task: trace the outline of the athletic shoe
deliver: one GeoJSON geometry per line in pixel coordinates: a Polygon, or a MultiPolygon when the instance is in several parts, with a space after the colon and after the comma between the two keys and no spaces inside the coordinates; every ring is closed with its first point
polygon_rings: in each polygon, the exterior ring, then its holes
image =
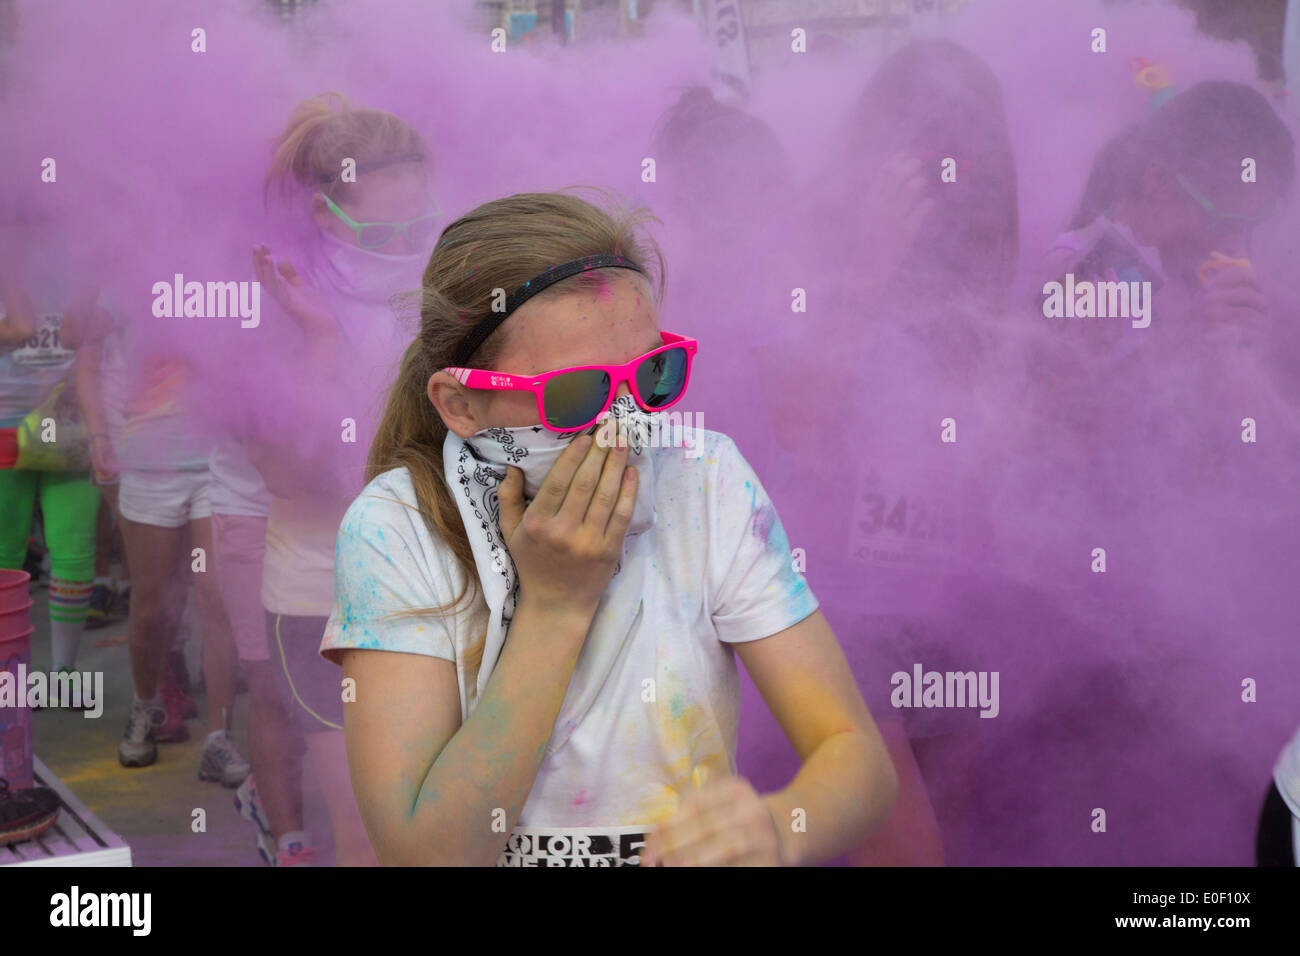
{"type": "Polygon", "coordinates": [[[93,585],[86,621],[84,627],[88,630],[101,628],[110,623],[109,615],[113,597],[112,589],[105,585],[93,585]]]}
{"type": "Polygon", "coordinates": [[[198,710],[194,702],[179,691],[166,668],[161,691],[166,715],[164,721],[156,730],[156,740],[163,743],[182,742],[188,740],[190,735],[184,721],[187,715],[191,717],[197,716],[198,710]]]}
{"type": "Polygon", "coordinates": [[[123,737],[119,744],[119,762],[126,767],[141,767],[153,764],[157,757],[157,731],[166,719],[165,709],[160,707],[150,707],[144,702],[136,700],[132,705],[123,737]]]}
{"type": "Polygon", "coordinates": [[[184,691],[178,684],[175,677],[170,668],[166,668],[164,672],[161,690],[169,716],[174,716],[180,720],[194,719],[199,716],[199,709],[196,704],[184,691]]]}
{"type": "Polygon", "coordinates": [[[188,741],[191,737],[188,728],[182,719],[175,713],[168,710],[162,723],[156,728],[155,737],[156,741],[162,743],[176,743],[188,741]]]}
{"type": "Polygon", "coordinates": [[[228,731],[224,731],[218,736],[208,738],[203,747],[198,775],[200,780],[211,782],[218,781],[225,787],[230,788],[238,787],[251,773],[251,764],[239,754],[232,736],[228,731]]]}
{"type": "Polygon", "coordinates": [[[278,866],[315,866],[317,861],[316,848],[296,842],[292,842],[288,849],[278,851],[278,866]]]}
{"type": "Polygon", "coordinates": [[[234,795],[234,804],[237,811],[242,818],[252,823],[260,830],[270,835],[271,831],[270,821],[265,812],[256,787],[254,775],[250,773],[237,788],[234,795]]]}
{"type": "Polygon", "coordinates": [[[59,797],[52,789],[39,786],[21,790],[11,790],[7,779],[0,777],[0,845],[6,845],[33,838],[51,828],[57,819],[61,805],[59,797]]]}
{"type": "Polygon", "coordinates": [[[254,825],[256,834],[256,847],[260,857],[269,866],[278,866],[277,845],[272,833],[269,819],[266,815],[256,788],[253,774],[250,773],[236,790],[233,803],[240,816],[254,825]]]}

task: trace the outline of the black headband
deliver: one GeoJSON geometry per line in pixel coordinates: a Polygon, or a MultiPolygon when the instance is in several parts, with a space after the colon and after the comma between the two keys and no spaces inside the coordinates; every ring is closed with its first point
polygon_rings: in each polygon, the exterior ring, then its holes
{"type": "Polygon", "coordinates": [[[555,283],[577,274],[600,268],[626,268],[645,274],[639,265],[621,256],[605,254],[598,254],[553,266],[526,282],[507,298],[504,311],[493,313],[479,322],[471,331],[458,350],[453,360],[454,366],[463,366],[488,336],[528,299],[555,283]]]}

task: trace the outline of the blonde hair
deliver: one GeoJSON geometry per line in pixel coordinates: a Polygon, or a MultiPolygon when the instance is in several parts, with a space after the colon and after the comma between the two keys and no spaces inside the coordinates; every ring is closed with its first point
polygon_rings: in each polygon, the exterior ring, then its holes
{"type": "MultiPolygon", "coordinates": [[[[638,236],[639,227],[655,219],[646,209],[629,209],[611,199],[603,209],[566,192],[518,194],[485,203],[453,222],[443,232],[424,273],[419,298],[420,332],[406,351],[367,460],[366,482],[387,471],[404,466],[409,472],[421,515],[432,535],[445,541],[465,575],[466,585],[449,605],[401,612],[414,615],[445,614],[467,601],[471,606],[480,590],[471,547],[453,492],[444,477],[443,446],[448,430],[426,395],[427,383],[435,372],[454,363],[452,357],[476,323],[490,315],[494,288],[511,292],[551,266],[590,255],[611,254],[630,259],[657,280],[652,293],[661,302],[665,275],[662,254],[652,238],[638,236]]],[[[492,333],[463,365],[491,370],[509,332],[509,321],[492,333]]],[[[467,686],[472,697],[486,637],[485,628],[466,653],[467,686]]],[[[569,294],[582,288],[583,273],[556,283],[538,296],[569,294]]]]}
{"type": "Polygon", "coordinates": [[[283,195],[296,187],[305,187],[323,192],[334,200],[339,199],[345,184],[339,179],[344,159],[353,159],[359,172],[407,160],[428,164],[428,149],[420,135],[402,119],[385,111],[367,108],[352,108],[340,92],[328,92],[300,102],[291,115],[285,129],[276,142],[264,189],[265,199],[277,185],[283,195]]]}

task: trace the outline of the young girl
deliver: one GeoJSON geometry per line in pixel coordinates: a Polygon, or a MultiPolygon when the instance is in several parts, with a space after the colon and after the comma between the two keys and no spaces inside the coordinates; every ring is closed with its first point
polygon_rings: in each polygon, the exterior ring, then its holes
{"type": "MultiPolygon", "coordinates": [[[[169,348],[151,345],[136,334],[127,348],[132,364],[130,391],[123,410],[120,446],[110,450],[122,468],[117,506],[123,518],[123,536],[135,580],[127,628],[135,697],[117,753],[124,767],[145,767],[156,762],[158,742],[180,742],[190,738],[184,719],[198,715],[197,707],[182,691],[168,659],[181,632],[188,591],[193,586],[206,660],[212,659],[212,645],[232,642],[221,611],[214,577],[194,571],[192,549],[212,554],[207,462],[211,443],[198,426],[195,409],[194,366],[169,348]]],[[[209,690],[210,729],[200,760],[200,773],[215,760],[223,763],[240,760],[228,728],[233,695],[217,700],[215,679],[209,690]]]]}
{"type": "MultiPolygon", "coordinates": [[[[103,335],[111,320],[94,302],[95,294],[68,288],[68,273],[73,267],[68,248],[52,235],[46,223],[27,221],[24,231],[6,228],[0,240],[0,568],[22,569],[37,504],[41,509],[52,565],[49,599],[52,670],[75,672],[77,655],[92,588],[98,489],[91,484],[87,468],[63,471],[29,469],[19,467],[18,428],[26,417],[45,402],[59,385],[75,390],[74,366],[103,335]]],[[[56,437],[74,434],[72,421],[57,421],[56,437]]]]}
{"type": "Polygon", "coordinates": [[[331,818],[337,860],[342,866],[374,863],[348,784],[342,735],[342,702],[337,671],[318,656],[319,645],[334,598],[334,545],[340,518],[363,484],[361,456],[375,430],[384,392],[407,339],[388,301],[395,294],[415,286],[434,240],[436,212],[427,181],[428,149],[419,134],[400,118],[377,109],[351,108],[342,97],[325,96],[303,102],[292,114],[275,151],[266,183],[289,197],[297,223],[307,227],[296,256],[303,272],[287,261],[274,262],[266,246],[253,250],[257,277],[293,321],[287,348],[301,358],[253,386],[275,409],[250,433],[242,451],[257,470],[246,482],[245,498],[265,490],[264,521],[254,500],[220,523],[223,539],[221,578],[250,682],[253,713],[251,735],[257,798],[250,784],[241,795],[241,811],[259,824],[262,856],[275,865],[312,864],[318,857],[302,817],[301,752],[308,751],[331,818]],[[347,419],[360,439],[340,441],[340,424],[347,419]],[[264,609],[261,621],[250,620],[244,610],[251,603],[264,609]],[[247,593],[255,583],[261,595],[247,593]]]}
{"type": "Polygon", "coordinates": [[[368,463],[369,485],[349,509],[338,532],[335,605],[321,649],[356,690],[344,707],[351,783],[379,861],[416,864],[617,865],[805,864],[829,859],[857,841],[889,813],[897,783],[888,756],[815,599],[793,568],[784,530],[758,479],[728,437],[705,431],[696,450],[660,446],[652,414],[682,398],[696,344],[660,329],[638,214],[609,213],[568,194],[522,194],[483,204],[445,229],[424,274],[420,335],[408,348],[368,463]],[[788,787],[762,795],[734,772],[738,702],[737,652],[804,763],[788,787]]]}

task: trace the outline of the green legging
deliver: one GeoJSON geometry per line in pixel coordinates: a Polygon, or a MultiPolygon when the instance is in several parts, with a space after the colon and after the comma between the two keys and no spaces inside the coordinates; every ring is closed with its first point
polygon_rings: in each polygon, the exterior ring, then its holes
{"type": "Polygon", "coordinates": [[[94,576],[96,522],[101,493],[90,481],[88,473],[44,472],[0,468],[0,568],[21,569],[24,564],[36,503],[39,496],[44,522],[45,541],[50,552],[52,576],[72,582],[89,582],[94,576]]]}

